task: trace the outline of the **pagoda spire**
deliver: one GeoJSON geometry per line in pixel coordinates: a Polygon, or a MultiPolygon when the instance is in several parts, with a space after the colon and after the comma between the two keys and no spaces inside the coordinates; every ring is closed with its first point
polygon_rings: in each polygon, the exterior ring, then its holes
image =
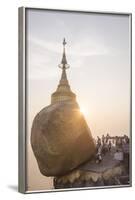
{"type": "Polygon", "coordinates": [[[59,82],[59,84],[57,88],[56,92],[53,93],[51,97],[51,103],[61,102],[63,101],[70,100],[74,100],[76,99],[76,95],[71,91],[70,86],[68,82],[67,76],[66,73],[66,69],[68,69],[70,67],[68,63],[67,62],[65,50],[65,45],[67,44],[65,38],[63,40],[63,51],[61,63],[58,65],[62,70],[61,78],[59,82]]]}
{"type": "Polygon", "coordinates": [[[65,84],[69,85],[68,82],[66,73],[66,69],[70,68],[69,67],[68,63],[67,62],[65,50],[65,45],[67,44],[65,38],[63,40],[63,51],[61,63],[58,65],[62,70],[61,79],[60,80],[60,84],[66,83],[65,84]]]}
{"type": "Polygon", "coordinates": [[[66,43],[67,45],[65,38],[63,40],[63,53],[61,63],[59,65],[60,68],[65,69],[69,68],[70,67],[67,62],[65,48],[66,43]]]}

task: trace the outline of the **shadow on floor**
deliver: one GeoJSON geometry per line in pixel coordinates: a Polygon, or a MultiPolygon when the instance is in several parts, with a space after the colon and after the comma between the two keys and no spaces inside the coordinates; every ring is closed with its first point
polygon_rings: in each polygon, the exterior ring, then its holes
{"type": "Polygon", "coordinates": [[[16,185],[8,185],[8,188],[12,190],[17,192],[18,190],[18,186],[16,185]]]}

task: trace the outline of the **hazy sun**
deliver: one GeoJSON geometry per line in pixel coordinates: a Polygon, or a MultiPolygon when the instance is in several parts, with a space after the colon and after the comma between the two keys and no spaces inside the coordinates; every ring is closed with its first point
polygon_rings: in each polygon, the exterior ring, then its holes
{"type": "Polygon", "coordinates": [[[88,110],[84,107],[80,107],[80,111],[83,115],[87,116],[88,114],[88,110]]]}

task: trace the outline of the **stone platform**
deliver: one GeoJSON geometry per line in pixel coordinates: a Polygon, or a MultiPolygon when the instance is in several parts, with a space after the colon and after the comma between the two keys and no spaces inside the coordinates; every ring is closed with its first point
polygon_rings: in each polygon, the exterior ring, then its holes
{"type": "Polygon", "coordinates": [[[101,163],[97,163],[96,164],[95,159],[93,159],[84,164],[80,166],[76,169],[69,173],[64,176],[55,177],[54,180],[54,188],[56,189],[69,188],[76,188],[89,187],[108,186],[129,184],[129,176],[127,175],[125,167],[123,162],[115,160],[114,161],[114,157],[113,153],[108,152],[103,158],[102,162],[101,163]]]}

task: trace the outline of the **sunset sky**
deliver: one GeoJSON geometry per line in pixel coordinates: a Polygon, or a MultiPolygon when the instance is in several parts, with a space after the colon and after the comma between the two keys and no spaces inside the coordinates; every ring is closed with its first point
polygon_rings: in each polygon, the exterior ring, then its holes
{"type": "Polygon", "coordinates": [[[33,119],[40,110],[50,104],[51,94],[56,90],[61,74],[61,69],[58,68],[58,64],[61,62],[62,52],[62,41],[65,36],[67,42],[66,49],[67,60],[70,67],[67,71],[68,79],[72,90],[77,96],[77,100],[91,130],[93,137],[104,134],[109,133],[112,135],[130,134],[129,130],[130,118],[130,33],[130,23],[128,15],[95,14],[66,12],[37,10],[27,10],[27,25],[26,29],[27,39],[27,69],[28,99],[28,172],[28,182],[29,190],[42,189],[51,187],[51,179],[46,179],[49,183],[45,185],[45,177],[41,175],[38,170],[36,161],[33,155],[29,141],[30,133],[33,119]],[[34,172],[35,177],[32,176],[34,172]]]}

